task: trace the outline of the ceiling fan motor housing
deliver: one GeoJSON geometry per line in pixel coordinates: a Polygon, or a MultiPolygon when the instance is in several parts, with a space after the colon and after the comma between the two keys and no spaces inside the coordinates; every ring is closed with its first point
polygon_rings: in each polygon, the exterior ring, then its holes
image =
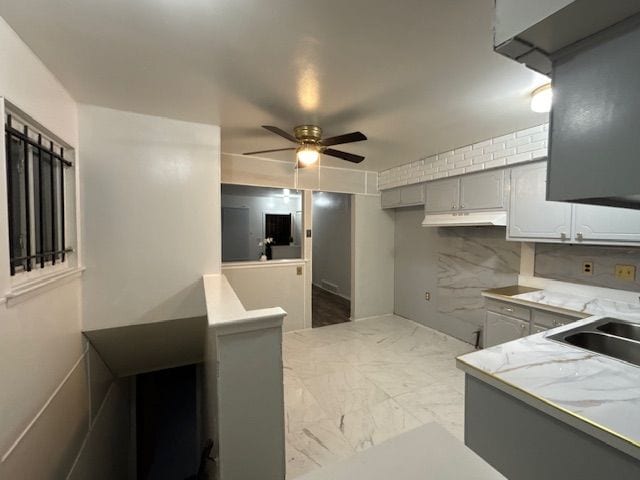
{"type": "Polygon", "coordinates": [[[322,134],[322,130],[319,126],[311,125],[302,125],[294,127],[294,134],[297,140],[302,143],[318,143],[321,139],[322,134]]]}

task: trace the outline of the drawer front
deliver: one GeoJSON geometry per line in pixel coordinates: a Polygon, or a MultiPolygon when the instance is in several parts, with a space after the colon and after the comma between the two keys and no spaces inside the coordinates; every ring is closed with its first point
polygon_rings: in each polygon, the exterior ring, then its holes
{"type": "Polygon", "coordinates": [[[517,304],[502,302],[496,300],[490,299],[485,299],[486,305],[487,310],[517,318],[526,321],[530,321],[531,317],[531,310],[528,308],[517,304]]]}
{"type": "Polygon", "coordinates": [[[570,323],[579,319],[568,316],[562,315],[551,312],[533,309],[532,313],[532,319],[534,324],[547,328],[553,328],[570,323]]]}

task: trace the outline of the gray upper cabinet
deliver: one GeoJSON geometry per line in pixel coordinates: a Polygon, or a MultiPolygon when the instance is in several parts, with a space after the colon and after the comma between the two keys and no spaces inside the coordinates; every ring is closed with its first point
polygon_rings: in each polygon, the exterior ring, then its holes
{"type": "Polygon", "coordinates": [[[573,236],[578,243],[600,243],[623,244],[633,243],[640,244],[640,211],[636,210],[578,204],[573,205],[574,213],[574,229],[573,236]]]}
{"type": "Polygon", "coordinates": [[[428,183],[426,187],[425,202],[425,211],[428,213],[434,213],[455,211],[459,209],[460,178],[451,178],[453,179],[441,180],[428,183]]]}
{"type": "Polygon", "coordinates": [[[511,169],[511,186],[507,238],[520,241],[531,240],[545,242],[568,242],[571,236],[572,206],[566,203],[546,201],[546,162],[541,162],[511,169]]]}
{"type": "Polygon", "coordinates": [[[640,245],[640,211],[627,209],[549,201],[546,200],[547,166],[545,162],[540,162],[511,169],[511,186],[507,235],[507,240],[564,243],[613,245],[640,245]]]}
{"type": "Polygon", "coordinates": [[[501,209],[505,207],[504,194],[505,169],[492,171],[460,177],[460,210],[478,210],[501,209]]]}
{"type": "Polygon", "coordinates": [[[400,205],[400,188],[394,188],[396,189],[384,190],[381,193],[381,202],[382,208],[394,208],[400,205]]]}
{"type": "Polygon", "coordinates": [[[493,210],[505,208],[505,170],[494,170],[486,172],[464,175],[459,177],[426,183],[425,213],[437,213],[479,210],[493,210]]]}
{"type": "Polygon", "coordinates": [[[413,206],[424,205],[424,192],[425,188],[424,184],[420,183],[383,191],[381,193],[381,202],[382,208],[395,208],[413,206]]]}

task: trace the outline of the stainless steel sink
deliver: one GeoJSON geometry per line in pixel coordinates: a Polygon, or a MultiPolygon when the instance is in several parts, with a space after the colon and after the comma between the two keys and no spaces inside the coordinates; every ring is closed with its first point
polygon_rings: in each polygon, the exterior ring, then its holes
{"type": "Polygon", "coordinates": [[[640,341],[640,324],[634,324],[618,321],[610,321],[604,324],[597,327],[599,331],[620,337],[622,337],[636,341],[640,341]]]}
{"type": "Polygon", "coordinates": [[[547,338],[593,352],[640,366],[640,325],[612,318],[604,318],[594,322],[576,327],[548,337],[547,338]]]}

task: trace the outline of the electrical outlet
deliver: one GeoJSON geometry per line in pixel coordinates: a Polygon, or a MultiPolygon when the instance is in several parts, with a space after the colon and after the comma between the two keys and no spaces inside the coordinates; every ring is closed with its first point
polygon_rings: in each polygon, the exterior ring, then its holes
{"type": "Polygon", "coordinates": [[[425,299],[426,301],[430,301],[431,297],[431,296],[430,292],[425,292],[425,299]]]}
{"type": "Polygon", "coordinates": [[[303,273],[303,267],[301,266],[297,266],[296,271],[298,276],[302,275],[303,273]]]}
{"type": "Polygon", "coordinates": [[[582,270],[583,274],[588,275],[593,275],[593,262],[589,261],[584,261],[583,264],[582,270]]]}
{"type": "Polygon", "coordinates": [[[628,281],[635,281],[636,267],[633,265],[617,264],[615,267],[615,274],[616,278],[621,280],[628,281]]]}

